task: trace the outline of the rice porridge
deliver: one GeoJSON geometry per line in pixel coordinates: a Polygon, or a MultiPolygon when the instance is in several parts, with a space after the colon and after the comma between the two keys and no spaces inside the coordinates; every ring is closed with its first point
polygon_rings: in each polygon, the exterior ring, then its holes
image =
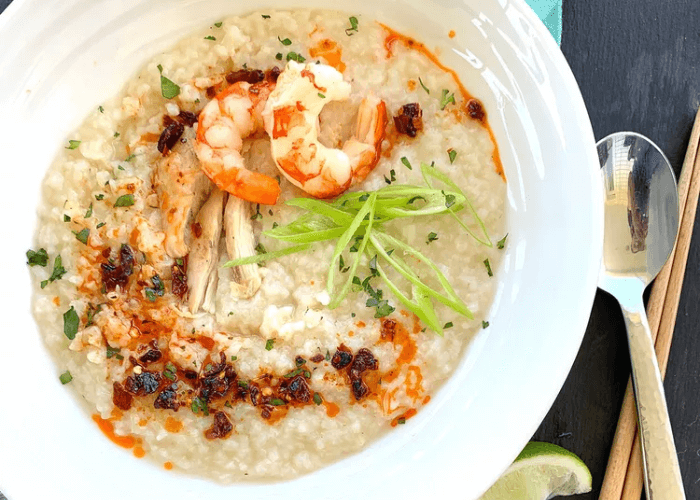
{"type": "Polygon", "coordinates": [[[371,19],[335,11],[267,11],[221,20],[153,58],[116,97],[99,105],[69,138],[45,177],[34,248],[27,255],[35,288],[32,310],[64,385],[82,395],[96,424],[113,442],[166,468],[227,482],[294,478],[354,453],[419,413],[456,367],[473,334],[489,326],[487,314],[496,288],[496,272],[505,241],[505,184],[496,145],[483,108],[425,46],[371,19]]]}

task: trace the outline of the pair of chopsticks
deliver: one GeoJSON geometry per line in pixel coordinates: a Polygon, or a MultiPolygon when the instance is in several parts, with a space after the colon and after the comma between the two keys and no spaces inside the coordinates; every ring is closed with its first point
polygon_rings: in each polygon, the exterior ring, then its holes
{"type": "MultiPolygon", "coordinates": [[[[679,303],[700,191],[700,110],[698,110],[692,131],[678,186],[680,198],[680,225],[678,239],[671,255],[654,282],[647,309],[650,326],[662,379],[665,376],[679,303]]],[[[640,443],[637,430],[637,416],[631,379],[627,386],[599,500],[640,500],[644,482],[640,443]]]]}

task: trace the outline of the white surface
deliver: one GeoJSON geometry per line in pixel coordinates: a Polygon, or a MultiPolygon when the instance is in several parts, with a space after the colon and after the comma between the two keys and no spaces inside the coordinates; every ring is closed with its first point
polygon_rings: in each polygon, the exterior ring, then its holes
{"type": "MultiPolygon", "coordinates": [[[[3,322],[0,366],[0,490],[11,500],[47,498],[62,499],[244,498],[308,497],[331,498],[477,498],[505,469],[535,431],[566,378],[584,333],[594,296],[602,246],[602,196],[593,134],[578,88],[554,40],[523,0],[406,0],[338,1],[334,7],[376,18],[443,50],[441,60],[458,71],[468,89],[483,100],[498,140],[509,183],[509,242],[503,266],[497,273],[501,283],[488,328],[477,338],[454,376],[425,409],[399,429],[362,452],[321,471],[286,484],[222,486],[167,471],[131,455],[106,440],[69,390],[60,386],[57,369],[45,351],[30,314],[30,288],[24,253],[31,246],[39,187],[46,167],[85,114],[117,91],[143,63],[193,29],[227,15],[290,4],[281,0],[240,1],[222,0],[15,0],[0,18],[0,149],[3,153],[3,212],[5,233],[0,251],[4,284],[1,305],[3,322]],[[452,28],[459,34],[451,41],[445,35],[452,28]]],[[[323,0],[297,0],[296,6],[328,7],[323,0]]]]}

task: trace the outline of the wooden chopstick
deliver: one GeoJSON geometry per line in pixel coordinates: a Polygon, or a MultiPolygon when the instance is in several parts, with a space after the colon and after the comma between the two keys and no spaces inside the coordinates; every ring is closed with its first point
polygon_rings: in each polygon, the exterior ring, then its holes
{"type": "MultiPolygon", "coordinates": [[[[668,261],[655,280],[647,308],[651,332],[653,337],[662,378],[665,376],[679,303],[700,192],[700,116],[700,108],[696,116],[678,186],[680,198],[680,225],[678,239],[675,247],[668,261]]],[[[631,380],[627,387],[599,500],[639,500],[643,487],[643,473],[640,444],[637,432],[637,417],[631,380]]]]}

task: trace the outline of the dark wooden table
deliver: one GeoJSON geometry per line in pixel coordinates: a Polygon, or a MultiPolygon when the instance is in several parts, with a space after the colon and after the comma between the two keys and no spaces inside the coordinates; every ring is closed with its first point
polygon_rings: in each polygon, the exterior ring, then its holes
{"type": "MultiPolygon", "coordinates": [[[[700,0],[563,0],[562,49],[576,77],[588,109],[597,140],[615,131],[630,130],[644,134],[657,143],[670,159],[677,175],[681,168],[695,113],[700,103],[700,0]]],[[[601,291],[596,298],[584,341],[573,368],[558,398],[533,439],[557,443],[578,454],[590,468],[593,475],[593,492],[579,498],[597,500],[630,368],[623,319],[616,301],[601,291]]],[[[700,499],[700,289],[700,224],[696,221],[670,357],[665,386],[671,419],[688,499],[700,499]]]]}
{"type": "MultiPolygon", "coordinates": [[[[562,49],[581,88],[597,140],[615,131],[630,130],[646,135],[656,142],[668,156],[678,175],[682,164],[695,112],[700,104],[700,0],[564,0],[562,49]]],[[[624,325],[618,305],[609,295],[598,292],[583,344],[572,370],[556,402],[533,439],[556,443],[578,454],[592,470],[594,490],[591,494],[580,496],[582,500],[597,499],[630,369],[624,325]]],[[[700,236],[692,242],[666,381],[667,398],[688,499],[700,499],[700,334],[700,236]]],[[[0,0],[1,13],[12,0],[0,0]]],[[[700,235],[699,222],[695,234],[700,235]]]]}

